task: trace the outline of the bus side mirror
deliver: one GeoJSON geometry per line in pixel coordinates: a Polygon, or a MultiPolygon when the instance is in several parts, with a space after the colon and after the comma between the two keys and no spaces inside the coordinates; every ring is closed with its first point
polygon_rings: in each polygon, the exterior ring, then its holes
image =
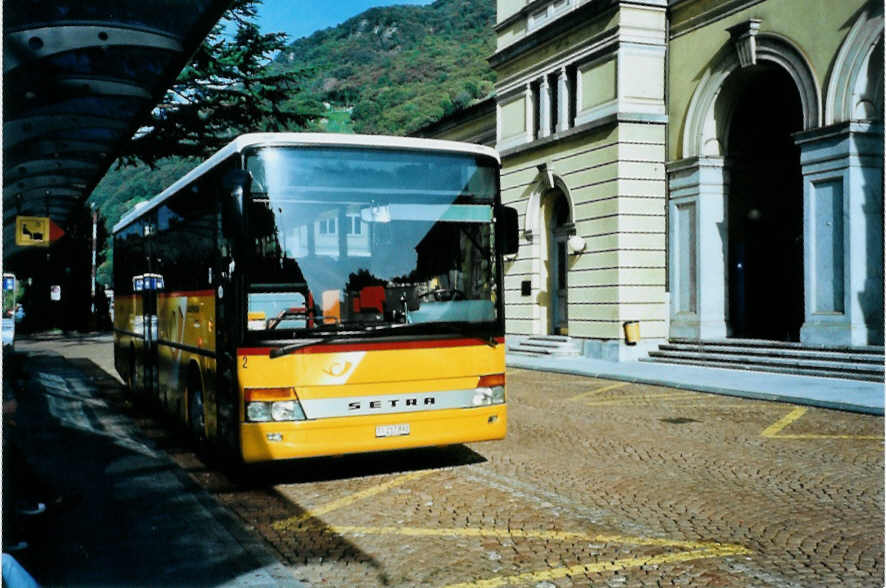
{"type": "Polygon", "coordinates": [[[516,209],[508,206],[499,206],[496,215],[496,242],[500,244],[500,249],[503,255],[509,255],[518,253],[519,241],[518,213],[516,209]]]}
{"type": "Polygon", "coordinates": [[[246,170],[234,169],[225,174],[221,181],[221,198],[222,230],[238,250],[243,248],[248,234],[247,212],[251,183],[251,175],[246,170]]]}

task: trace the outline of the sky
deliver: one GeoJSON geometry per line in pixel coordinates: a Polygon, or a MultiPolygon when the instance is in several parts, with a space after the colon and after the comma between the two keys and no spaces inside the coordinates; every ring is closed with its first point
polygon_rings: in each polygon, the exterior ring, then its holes
{"type": "Polygon", "coordinates": [[[289,35],[289,42],[310,35],[316,31],[337,25],[373,7],[402,4],[421,5],[431,4],[431,0],[264,0],[259,7],[258,23],[262,33],[283,32],[289,35]]]}

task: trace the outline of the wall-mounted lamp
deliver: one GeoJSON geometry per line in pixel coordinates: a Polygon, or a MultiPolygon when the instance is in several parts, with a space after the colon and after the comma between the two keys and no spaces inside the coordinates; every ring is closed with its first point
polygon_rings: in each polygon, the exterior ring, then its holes
{"type": "Polygon", "coordinates": [[[543,162],[537,166],[539,176],[538,177],[540,185],[543,191],[549,190],[555,187],[553,172],[547,162],[543,162]]]}
{"type": "Polygon", "coordinates": [[[567,243],[569,253],[574,255],[582,253],[586,249],[587,244],[584,238],[576,235],[573,235],[568,238],[567,243]]]}

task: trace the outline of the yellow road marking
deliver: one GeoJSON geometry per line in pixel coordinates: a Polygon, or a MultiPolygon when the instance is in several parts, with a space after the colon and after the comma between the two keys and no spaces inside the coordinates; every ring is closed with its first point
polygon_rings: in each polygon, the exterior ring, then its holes
{"type": "Polygon", "coordinates": [[[621,382],[605,386],[580,394],[569,399],[571,401],[576,401],[589,396],[595,395],[611,390],[630,385],[632,382],[621,382]]]}
{"type": "Polygon", "coordinates": [[[786,439],[849,439],[872,440],[884,440],[883,435],[837,435],[815,434],[781,434],[782,429],[783,430],[798,420],[808,412],[808,407],[797,407],[788,414],[762,431],[760,435],[765,438],[786,439]]]}
{"type": "Polygon", "coordinates": [[[785,428],[803,416],[808,410],[806,407],[796,407],[793,411],[765,429],[761,432],[761,436],[771,438],[776,436],[785,428]]]}
{"type": "MultiPolygon", "coordinates": [[[[723,404],[717,401],[716,397],[711,399],[700,399],[689,404],[688,408],[696,408],[708,410],[715,409],[738,408],[763,408],[750,403],[752,402],[737,404],[723,404]],[[712,402],[705,403],[706,400],[710,400],[712,402]]],[[[684,403],[692,401],[691,397],[684,399],[674,399],[669,403],[684,403]]]]}
{"type": "Polygon", "coordinates": [[[805,434],[800,434],[798,435],[778,435],[771,437],[778,439],[841,439],[846,440],[850,439],[865,440],[877,440],[881,441],[885,440],[883,436],[865,435],[827,435],[805,434]]]}
{"type": "Polygon", "coordinates": [[[640,537],[611,534],[599,534],[580,532],[490,528],[434,528],[346,526],[332,525],[328,531],[340,534],[395,535],[418,537],[475,537],[536,539],[552,541],[563,541],[574,540],[662,547],[672,547],[701,550],[734,549],[744,549],[743,547],[715,542],[701,542],[683,541],[649,537],[640,537]]]}
{"type": "MultiPolygon", "coordinates": [[[[614,534],[596,534],[580,532],[491,528],[435,528],[344,526],[330,526],[320,529],[326,532],[340,534],[396,535],[418,537],[478,537],[515,538],[565,541],[574,540],[647,546],[683,548],[689,551],[647,557],[625,559],[564,567],[499,577],[453,585],[447,588],[483,588],[500,586],[515,583],[536,582],[580,574],[588,574],[632,568],[753,553],[745,547],[715,542],[696,542],[647,537],[636,537],[614,534]]],[[[420,471],[404,475],[334,501],[298,516],[274,523],[272,527],[278,531],[289,530],[311,519],[370,497],[426,475],[432,471],[420,471]]],[[[318,528],[311,526],[312,531],[318,528]]]]}
{"type": "Polygon", "coordinates": [[[333,511],[350,505],[358,501],[371,497],[395,487],[430,474],[434,470],[425,470],[402,475],[388,481],[344,497],[331,502],[297,516],[275,522],[271,525],[276,531],[285,530],[291,527],[299,525],[312,518],[318,517],[333,511]]]}
{"type": "Polygon", "coordinates": [[[648,394],[632,395],[628,395],[584,402],[588,406],[596,406],[620,404],[634,404],[638,401],[673,400],[680,399],[696,399],[699,393],[691,392],[676,392],[674,393],[648,394]]]}
{"type": "MultiPolygon", "coordinates": [[[[572,397],[568,401],[582,401],[586,399],[583,403],[588,406],[598,406],[615,405],[623,403],[628,404],[635,400],[651,400],[666,399],[672,402],[691,401],[701,402],[705,400],[716,401],[721,400],[723,396],[718,396],[691,391],[680,391],[671,393],[651,394],[638,394],[600,398],[588,398],[598,396],[604,392],[624,387],[633,383],[631,382],[622,382],[601,387],[572,397]]],[[[745,404],[717,404],[711,408],[745,408],[755,406],[754,399],[749,399],[745,404]]]]}
{"type": "Polygon", "coordinates": [[[482,580],[451,585],[446,588],[493,588],[505,585],[535,583],[546,580],[553,580],[574,575],[597,573],[647,566],[660,565],[702,559],[747,554],[751,552],[745,548],[738,546],[704,549],[640,558],[624,559],[549,569],[508,576],[502,576],[482,580]]]}

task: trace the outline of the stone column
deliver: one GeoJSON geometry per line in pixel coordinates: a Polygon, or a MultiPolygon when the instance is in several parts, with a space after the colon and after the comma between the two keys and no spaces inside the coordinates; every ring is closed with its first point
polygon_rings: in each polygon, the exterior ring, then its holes
{"type": "Polygon", "coordinates": [[[849,122],[797,134],[795,138],[801,150],[801,161],[804,180],[804,285],[805,321],[801,329],[801,343],[812,345],[883,345],[883,123],[849,122]]]}
{"type": "Polygon", "coordinates": [[[552,117],[551,108],[551,88],[548,81],[548,76],[544,75],[541,79],[539,91],[539,127],[538,137],[543,138],[551,135],[551,121],[552,117]]]}
{"type": "Polygon", "coordinates": [[[502,104],[496,99],[496,143],[497,145],[502,143],[502,104]]]}
{"type": "Polygon", "coordinates": [[[570,90],[570,86],[566,68],[564,67],[559,70],[558,77],[558,99],[557,103],[558,107],[556,132],[561,133],[569,129],[569,116],[570,106],[572,98],[570,90]]]}
{"type": "Polygon", "coordinates": [[[728,225],[727,175],[723,158],[708,157],[686,159],[669,163],[667,169],[669,180],[669,276],[671,308],[670,338],[719,339],[728,336],[728,225]]]}
{"type": "Polygon", "coordinates": [[[524,90],[525,106],[525,127],[527,132],[528,140],[532,141],[535,136],[534,119],[534,99],[531,85],[527,83],[524,90]]]}

